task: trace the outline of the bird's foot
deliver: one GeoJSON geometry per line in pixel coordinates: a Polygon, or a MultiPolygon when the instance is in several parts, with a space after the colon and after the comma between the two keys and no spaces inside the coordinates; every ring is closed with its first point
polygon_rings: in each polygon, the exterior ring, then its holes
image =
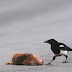
{"type": "Polygon", "coordinates": [[[48,64],[44,64],[47,65],[53,65],[50,63],[46,63],[48,64]]]}
{"type": "Polygon", "coordinates": [[[64,63],[68,63],[68,61],[63,61],[65,62],[61,62],[64,63]]]}

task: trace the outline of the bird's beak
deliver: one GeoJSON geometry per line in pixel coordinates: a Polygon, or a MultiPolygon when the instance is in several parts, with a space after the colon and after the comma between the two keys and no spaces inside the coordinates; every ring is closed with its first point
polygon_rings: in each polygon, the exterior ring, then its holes
{"type": "Polygon", "coordinates": [[[47,43],[47,41],[44,41],[44,43],[47,43]]]}

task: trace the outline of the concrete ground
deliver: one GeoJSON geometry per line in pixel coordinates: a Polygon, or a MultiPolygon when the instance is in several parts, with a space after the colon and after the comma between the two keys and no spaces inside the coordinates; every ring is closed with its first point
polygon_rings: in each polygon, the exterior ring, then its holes
{"type": "Polygon", "coordinates": [[[51,63],[53,64],[51,65],[33,66],[23,66],[11,65],[7,65],[7,62],[11,62],[12,55],[16,53],[23,53],[27,52],[30,53],[35,54],[41,58],[44,62],[45,64],[51,61],[53,54],[50,48],[50,46],[49,44],[45,44],[43,43],[44,41],[49,39],[52,38],[56,39],[57,41],[65,43],[66,45],[72,48],[72,1],[70,0],[4,0],[0,1],[0,72],[47,72],[71,72],[72,68],[72,52],[69,52],[68,55],[68,63],[63,64],[62,61],[66,60],[65,59],[65,57],[61,56],[62,57],[57,57],[55,61],[51,63]]]}

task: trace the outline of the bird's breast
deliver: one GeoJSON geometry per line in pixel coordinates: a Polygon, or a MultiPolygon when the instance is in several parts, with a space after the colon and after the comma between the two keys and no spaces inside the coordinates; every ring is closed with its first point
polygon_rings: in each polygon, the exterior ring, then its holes
{"type": "Polygon", "coordinates": [[[51,50],[52,50],[54,54],[59,54],[60,53],[60,49],[56,47],[55,48],[51,48],[51,50]]]}

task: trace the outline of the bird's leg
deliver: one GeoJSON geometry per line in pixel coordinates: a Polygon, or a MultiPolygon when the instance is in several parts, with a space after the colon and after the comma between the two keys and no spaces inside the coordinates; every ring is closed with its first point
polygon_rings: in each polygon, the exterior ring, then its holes
{"type": "Polygon", "coordinates": [[[44,65],[50,65],[52,61],[54,61],[57,56],[53,56],[53,59],[47,64],[44,65]]]}
{"type": "Polygon", "coordinates": [[[67,63],[68,61],[67,60],[68,56],[67,55],[63,55],[67,58],[66,59],[64,62],[61,63],[67,63]]]}

